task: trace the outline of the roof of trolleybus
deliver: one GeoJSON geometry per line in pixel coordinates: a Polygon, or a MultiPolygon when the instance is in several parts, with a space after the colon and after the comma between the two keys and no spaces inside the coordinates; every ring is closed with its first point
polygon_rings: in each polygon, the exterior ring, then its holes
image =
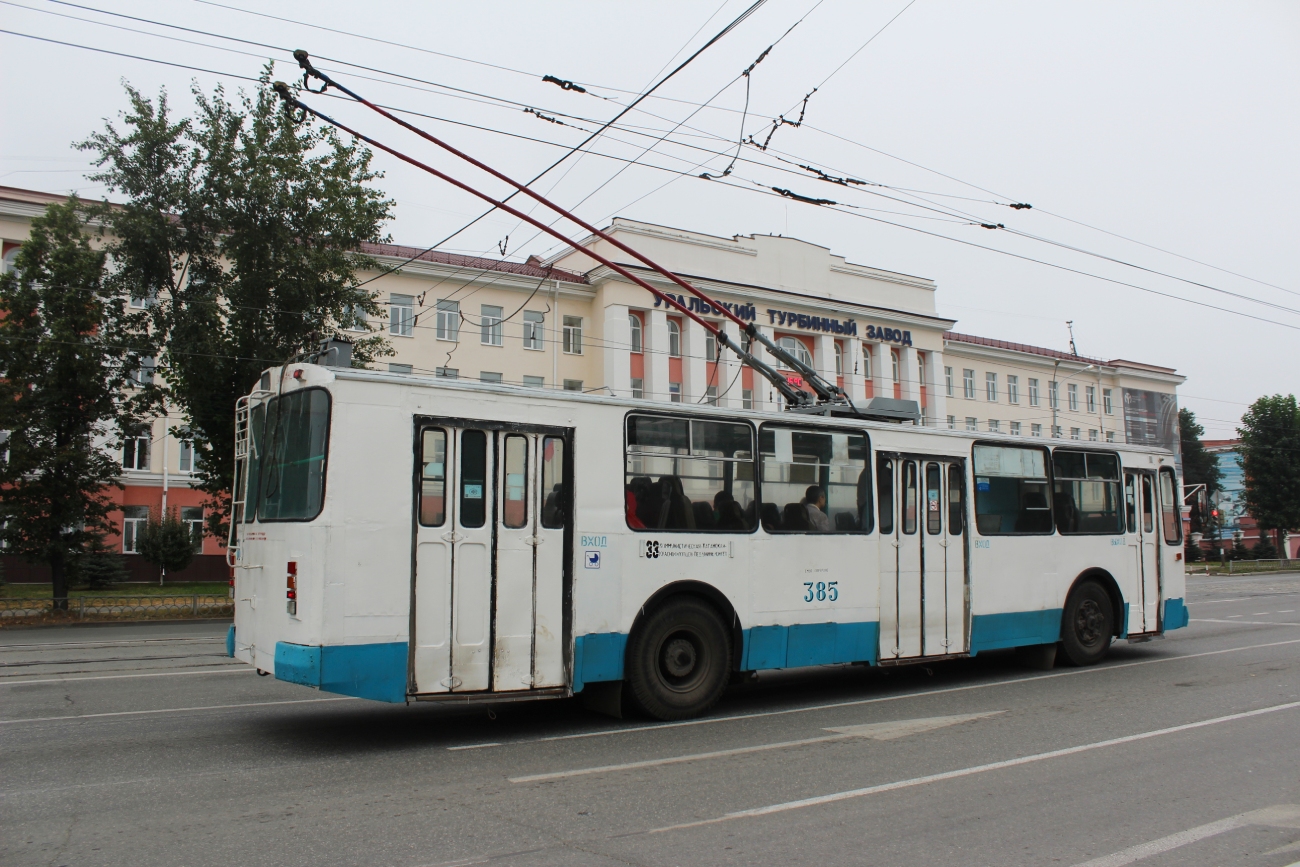
{"type": "MultiPolygon", "coordinates": [[[[692,414],[762,421],[777,421],[870,430],[888,433],[918,434],[972,442],[996,442],[1025,447],[1041,447],[1097,450],[1169,457],[1174,452],[1162,448],[1129,443],[1075,440],[1058,437],[1038,437],[935,427],[922,427],[868,417],[841,415],[824,415],[808,412],[750,410],[692,403],[673,403],[500,383],[487,383],[476,380],[350,368],[339,368],[297,363],[267,370],[272,383],[278,382],[282,368],[286,372],[285,385],[293,383],[300,388],[326,385],[330,379],[479,393],[538,401],[613,406],[654,414],[692,414]],[[325,372],[328,379],[295,380],[289,371],[309,368],[325,372]]],[[[255,402],[278,397],[276,390],[257,390],[250,396],[255,402]]],[[[483,417],[493,413],[485,406],[483,417]]]]}

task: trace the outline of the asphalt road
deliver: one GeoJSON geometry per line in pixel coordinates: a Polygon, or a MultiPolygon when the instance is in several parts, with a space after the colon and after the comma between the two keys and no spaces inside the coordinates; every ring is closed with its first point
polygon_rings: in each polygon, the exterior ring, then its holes
{"type": "Polygon", "coordinates": [[[1036,671],[1020,667],[1011,653],[890,671],[837,666],[769,674],[731,691],[709,718],[683,725],[608,719],[566,701],[455,709],[427,704],[397,707],[328,696],[259,676],[224,658],[224,623],[10,630],[0,633],[0,862],[9,865],[580,865],[844,864],[867,865],[1255,865],[1281,867],[1300,860],[1300,575],[1189,579],[1190,627],[1146,644],[1118,643],[1102,666],[1036,671]]]}

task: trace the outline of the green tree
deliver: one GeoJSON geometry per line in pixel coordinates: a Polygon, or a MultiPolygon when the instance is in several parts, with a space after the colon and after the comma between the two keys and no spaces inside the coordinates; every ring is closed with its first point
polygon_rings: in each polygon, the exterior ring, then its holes
{"type": "Polygon", "coordinates": [[[128,572],[122,555],[109,549],[105,544],[102,537],[96,536],[90,540],[83,552],[73,560],[70,566],[71,579],[70,584],[85,583],[91,590],[104,590],[128,580],[128,572]]]}
{"type": "Polygon", "coordinates": [[[1242,441],[1238,449],[1241,455],[1244,479],[1244,497],[1247,509],[1263,533],[1267,531],[1279,532],[1300,528],[1300,409],[1295,395],[1277,395],[1258,398],[1242,416],[1242,426],[1237,429],[1242,441]]]}
{"type": "Polygon", "coordinates": [[[158,566],[166,572],[174,572],[182,570],[191,563],[194,555],[194,537],[188,524],[180,519],[177,509],[173,508],[164,513],[151,509],[149,517],[141,529],[137,538],[137,551],[145,561],[158,566]]]}
{"type": "Polygon", "coordinates": [[[387,240],[380,233],[393,204],[371,185],[382,176],[371,169],[371,151],[338,137],[332,129],[309,122],[296,125],[281,109],[279,99],[268,85],[268,70],[255,93],[230,100],[219,86],[210,96],[193,87],[199,113],[192,119],[172,120],[164,92],[154,102],[128,86],[129,107],[120,132],[111,122],[79,146],[94,153],[100,172],[92,177],[126,199],[107,218],[115,239],[109,246],[117,266],[114,277],[127,291],[150,298],[154,333],[164,345],[159,363],[172,400],[181,408],[195,442],[198,484],[209,496],[209,532],[223,536],[233,478],[233,419],[236,400],[250,391],[264,369],[289,361],[331,336],[345,336],[354,343],[354,361],[360,365],[391,352],[382,331],[365,324],[365,316],[382,317],[385,311],[357,274],[375,263],[358,252],[363,242],[387,240]]]}
{"type": "Polygon", "coordinates": [[[117,508],[108,494],[116,486],[122,467],[109,450],[120,447],[120,431],[139,423],[139,410],[152,399],[152,388],[126,388],[147,347],[143,321],[106,278],[105,253],[90,242],[87,214],[74,197],[33,219],[30,236],[17,255],[15,271],[0,277],[0,429],[9,431],[7,461],[0,462],[0,514],[3,538],[10,551],[50,567],[56,608],[66,608],[70,561],[89,550],[96,539],[113,530],[107,518],[117,508]]]}
{"type": "Polygon", "coordinates": [[[1200,484],[1205,484],[1205,497],[1194,497],[1191,517],[1192,531],[1204,533],[1212,530],[1210,516],[1202,513],[1201,504],[1211,502],[1215,493],[1220,489],[1221,475],[1216,455],[1206,450],[1201,439],[1205,432],[1204,427],[1197,422],[1195,414],[1190,409],[1182,408],[1179,412],[1180,443],[1183,467],[1183,480],[1185,488],[1200,484]]]}
{"type": "Polygon", "coordinates": [[[1277,559],[1278,553],[1272,542],[1266,533],[1261,532],[1256,544],[1252,550],[1252,558],[1258,560],[1266,560],[1277,559]]]}

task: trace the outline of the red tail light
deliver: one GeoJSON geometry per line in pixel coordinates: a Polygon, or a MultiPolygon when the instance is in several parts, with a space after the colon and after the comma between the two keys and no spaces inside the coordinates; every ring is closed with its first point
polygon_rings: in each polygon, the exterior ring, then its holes
{"type": "Polygon", "coordinates": [[[297,564],[294,560],[287,563],[287,572],[286,585],[287,589],[286,596],[288,600],[296,600],[297,572],[297,564]]]}

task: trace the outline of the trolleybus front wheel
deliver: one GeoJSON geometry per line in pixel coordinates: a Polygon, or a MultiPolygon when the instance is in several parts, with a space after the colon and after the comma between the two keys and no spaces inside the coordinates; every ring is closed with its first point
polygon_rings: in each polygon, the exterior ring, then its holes
{"type": "Polygon", "coordinates": [[[1061,647],[1069,661],[1080,666],[1096,664],[1105,656],[1110,646],[1114,632],[1112,602],[1105,590],[1095,582],[1087,581],[1075,587],[1067,600],[1063,615],[1061,647]]]}
{"type": "Polygon", "coordinates": [[[719,699],[727,684],[730,670],[730,643],[726,627],[715,608],[703,600],[690,596],[676,596],[668,599],[648,614],[629,641],[626,663],[627,677],[635,702],[648,714],[662,720],[682,719],[703,714],[719,699]]]}

